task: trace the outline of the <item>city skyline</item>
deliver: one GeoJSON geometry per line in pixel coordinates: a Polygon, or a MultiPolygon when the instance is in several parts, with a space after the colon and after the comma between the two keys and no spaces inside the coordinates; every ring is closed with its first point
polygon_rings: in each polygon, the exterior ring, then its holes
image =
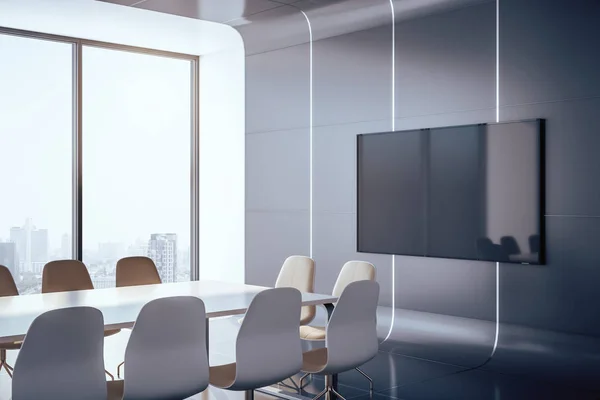
{"type": "MultiPolygon", "coordinates": [[[[84,249],[83,261],[88,269],[95,288],[115,287],[115,278],[116,262],[121,258],[131,256],[145,256],[151,258],[154,262],[164,283],[189,280],[190,274],[190,246],[180,246],[177,233],[150,233],[146,239],[138,238],[132,243],[118,242],[100,242],[92,249],[88,248],[84,249]]],[[[0,241],[0,264],[7,266],[13,275],[21,294],[39,293],[41,289],[41,275],[45,264],[50,261],[61,259],[72,259],[70,252],[71,240],[68,234],[62,234],[60,247],[48,247],[48,240],[49,230],[36,226],[31,218],[26,218],[24,225],[8,228],[10,239],[0,241]]]]}

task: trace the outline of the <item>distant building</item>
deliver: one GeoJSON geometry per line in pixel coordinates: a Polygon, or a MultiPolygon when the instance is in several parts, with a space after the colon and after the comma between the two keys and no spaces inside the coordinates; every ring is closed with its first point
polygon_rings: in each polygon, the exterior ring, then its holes
{"type": "Polygon", "coordinates": [[[135,242],[134,244],[130,245],[129,246],[127,250],[127,255],[130,256],[147,256],[148,254],[148,241],[143,240],[138,238],[135,242]]]}
{"type": "Polygon", "coordinates": [[[15,281],[19,275],[19,261],[17,251],[16,243],[10,242],[0,242],[0,265],[4,265],[9,269],[15,281]]]}
{"type": "Polygon", "coordinates": [[[148,244],[148,249],[147,256],[152,259],[155,263],[163,283],[175,282],[176,273],[177,271],[177,235],[172,233],[166,233],[164,234],[152,234],[148,244]]]}
{"type": "Polygon", "coordinates": [[[40,264],[43,266],[48,260],[48,229],[37,229],[32,223],[31,219],[28,218],[22,227],[14,227],[10,229],[10,241],[16,244],[16,249],[19,261],[19,268],[20,272],[40,273],[40,264]]]}

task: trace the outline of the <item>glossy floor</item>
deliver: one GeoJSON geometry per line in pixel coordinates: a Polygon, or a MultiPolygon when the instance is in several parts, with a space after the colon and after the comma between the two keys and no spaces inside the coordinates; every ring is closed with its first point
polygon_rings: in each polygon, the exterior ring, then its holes
{"type": "MultiPolygon", "coordinates": [[[[382,350],[376,358],[364,365],[363,370],[373,378],[375,386],[375,400],[389,399],[422,400],[426,399],[439,400],[480,399],[484,400],[559,399],[600,399],[600,393],[554,382],[530,379],[422,359],[384,351],[388,346],[382,346],[382,350]]],[[[235,338],[239,326],[237,317],[211,320],[211,365],[234,361],[235,338]]],[[[367,381],[355,371],[339,375],[339,391],[347,399],[365,400],[369,398],[367,381]]],[[[106,339],[105,360],[107,368],[112,372],[116,372],[116,366],[122,359],[129,333],[126,329],[119,334],[106,339]]],[[[196,399],[235,400],[244,398],[243,394],[211,389],[192,398],[196,399]]],[[[0,400],[11,400],[10,380],[5,372],[0,372],[0,400]]],[[[307,384],[304,395],[309,396],[317,393],[323,388],[323,378],[316,377],[307,384]]],[[[9,362],[13,365],[17,353],[13,351],[8,353],[9,362]]],[[[257,400],[272,398],[266,395],[257,394],[257,400]]]]}

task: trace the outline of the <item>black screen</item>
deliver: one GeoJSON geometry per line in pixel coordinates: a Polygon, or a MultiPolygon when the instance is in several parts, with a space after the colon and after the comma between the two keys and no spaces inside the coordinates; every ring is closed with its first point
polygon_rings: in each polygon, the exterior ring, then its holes
{"type": "Polygon", "coordinates": [[[543,188],[542,151],[543,119],[495,124],[485,124],[358,135],[358,219],[357,240],[359,252],[379,253],[538,264],[543,263],[543,221],[542,192],[543,188]]]}

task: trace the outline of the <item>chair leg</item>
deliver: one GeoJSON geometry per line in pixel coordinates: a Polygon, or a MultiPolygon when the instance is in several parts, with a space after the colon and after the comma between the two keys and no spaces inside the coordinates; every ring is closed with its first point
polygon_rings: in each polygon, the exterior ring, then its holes
{"type": "Polygon", "coordinates": [[[330,387],[330,391],[338,398],[342,400],[346,400],[345,398],[338,393],[335,389],[331,388],[330,387]]]}
{"type": "Polygon", "coordinates": [[[6,350],[1,348],[0,353],[0,373],[4,368],[8,374],[12,379],[14,368],[7,363],[6,358],[6,350]]]}
{"type": "Polygon", "coordinates": [[[330,392],[330,388],[327,387],[315,397],[311,400],[318,400],[326,394],[330,392]]]}
{"type": "Polygon", "coordinates": [[[373,380],[364,372],[360,369],[359,368],[355,368],[356,372],[357,371],[366,378],[369,382],[369,389],[371,396],[372,397],[374,390],[373,380]]]}
{"type": "Polygon", "coordinates": [[[124,361],[120,363],[117,367],[117,377],[120,378],[121,378],[121,374],[120,371],[121,367],[125,366],[124,365],[124,361]]]}
{"type": "Polygon", "coordinates": [[[309,373],[306,373],[300,378],[299,383],[299,389],[301,390],[305,387],[303,383],[303,382],[307,377],[311,377],[313,376],[309,373]]]}
{"type": "Polygon", "coordinates": [[[245,393],[245,400],[254,400],[254,390],[246,390],[245,393]]]}
{"type": "Polygon", "coordinates": [[[112,375],[109,371],[105,370],[106,375],[108,375],[111,379],[113,381],[115,380],[114,375],[112,375]]]}

